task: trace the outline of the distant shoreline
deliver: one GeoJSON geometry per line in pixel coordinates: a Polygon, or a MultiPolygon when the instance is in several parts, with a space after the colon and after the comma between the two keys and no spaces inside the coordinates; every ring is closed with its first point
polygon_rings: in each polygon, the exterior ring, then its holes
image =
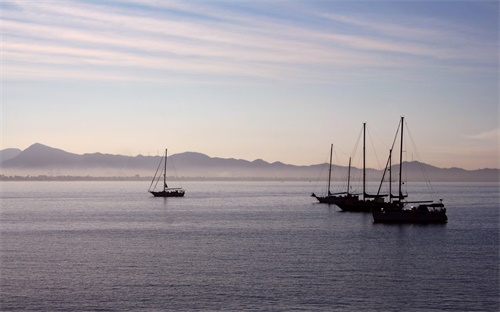
{"type": "MultiPolygon", "coordinates": [[[[45,175],[31,176],[21,176],[17,175],[13,176],[0,175],[0,182],[37,181],[43,182],[52,181],[66,181],[70,182],[75,181],[87,181],[91,182],[106,181],[112,182],[113,181],[151,181],[153,177],[143,176],[122,176],[124,177],[116,176],[107,177],[85,176],[49,176],[45,175]]],[[[309,179],[297,178],[298,179],[290,178],[275,178],[253,177],[243,177],[239,178],[231,177],[183,177],[181,178],[167,177],[167,180],[174,182],[179,181],[270,181],[270,182],[274,181],[278,182],[283,181],[300,181],[307,182],[313,180],[309,179]]]]}
{"type": "MultiPolygon", "coordinates": [[[[37,143],[24,150],[0,150],[0,181],[142,181],[151,180],[159,161],[158,156],[140,156],[134,157],[119,155],[111,155],[98,153],[78,155],[37,143]]],[[[332,181],[346,181],[349,173],[352,181],[360,181],[364,173],[366,180],[380,182],[385,170],[368,168],[363,172],[361,168],[332,165],[331,170],[327,163],[304,166],[298,166],[277,162],[271,163],[261,160],[250,161],[239,159],[210,157],[204,154],[193,152],[186,152],[169,156],[169,163],[171,167],[169,181],[303,181],[320,182],[322,178],[325,184],[329,168],[333,174],[332,181]]],[[[404,162],[405,173],[403,178],[407,181],[420,182],[430,181],[435,182],[498,182],[500,178],[500,169],[489,169],[467,170],[459,168],[440,168],[417,161],[404,162]]],[[[392,165],[389,169],[399,171],[399,165],[392,165]]],[[[397,179],[393,174],[392,179],[397,179]]],[[[386,173],[385,179],[389,178],[386,173]]]]}
{"type": "MultiPolygon", "coordinates": [[[[47,182],[53,181],[68,182],[86,181],[91,182],[136,181],[151,181],[153,177],[151,176],[141,176],[137,175],[131,176],[71,176],[72,175],[56,176],[41,175],[33,176],[27,176],[13,175],[15,176],[0,175],[0,182],[20,182],[24,181],[47,182]]],[[[168,181],[176,182],[193,181],[225,181],[232,182],[230,181],[267,182],[307,182],[322,183],[316,179],[318,178],[286,178],[250,177],[176,177],[167,177],[168,181]]],[[[498,179],[495,181],[487,180],[482,181],[476,180],[470,181],[454,180],[435,180],[431,183],[437,183],[441,182],[450,183],[499,183],[498,179]]],[[[332,180],[332,182],[343,182],[339,180],[332,180]]],[[[380,182],[376,180],[369,180],[369,182],[380,182]]],[[[416,182],[424,182],[422,181],[413,181],[416,182]]]]}

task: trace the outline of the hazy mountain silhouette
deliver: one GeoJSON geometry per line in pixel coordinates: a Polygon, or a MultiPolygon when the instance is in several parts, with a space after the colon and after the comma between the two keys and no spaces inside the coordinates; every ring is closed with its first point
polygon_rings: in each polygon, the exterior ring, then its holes
{"type": "MultiPolygon", "coordinates": [[[[16,149],[7,149],[0,151],[0,167],[3,175],[79,175],[104,176],[130,176],[134,175],[153,176],[162,156],[128,156],[96,153],[79,155],[36,143],[23,151],[16,149]]],[[[261,159],[250,161],[239,159],[210,157],[204,154],[193,152],[185,152],[169,156],[167,170],[169,175],[181,177],[232,178],[301,179],[314,180],[325,180],[328,172],[328,164],[319,164],[307,166],[299,166],[286,164],[279,162],[269,163],[261,159]]],[[[418,162],[409,162],[405,164],[408,180],[415,181],[425,180],[421,173],[425,172],[428,179],[434,182],[441,181],[499,181],[499,169],[484,169],[471,171],[458,168],[451,168],[445,169],[418,162]]],[[[347,177],[347,167],[333,165],[333,181],[347,177]]],[[[382,175],[381,171],[373,169],[367,169],[367,180],[379,181],[382,175]]],[[[361,176],[359,168],[352,168],[351,177],[361,176]]],[[[399,166],[394,166],[393,172],[397,172],[399,166]]]]}
{"type": "Polygon", "coordinates": [[[15,157],[19,155],[22,151],[22,150],[14,148],[7,148],[9,149],[0,150],[0,163],[4,161],[15,157]]]}

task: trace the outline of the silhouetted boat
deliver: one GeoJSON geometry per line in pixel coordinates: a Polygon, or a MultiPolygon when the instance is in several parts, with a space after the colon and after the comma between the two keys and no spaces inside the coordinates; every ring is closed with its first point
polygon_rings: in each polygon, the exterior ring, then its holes
{"type": "Polygon", "coordinates": [[[167,148],[165,154],[161,159],[152,181],[148,191],[156,197],[183,197],[185,193],[185,190],[181,188],[169,188],[166,182],[167,157],[167,148]],[[154,190],[160,179],[161,174],[163,174],[163,190],[157,191],[154,190]],[[162,163],[164,163],[164,167],[158,175],[158,171],[162,163]],[[151,188],[156,179],[155,187],[151,188]]]}
{"type": "Polygon", "coordinates": [[[411,202],[407,201],[403,201],[406,196],[402,194],[402,171],[403,163],[402,159],[403,141],[404,117],[401,117],[400,130],[401,128],[401,140],[399,174],[399,181],[398,196],[391,196],[391,198],[397,198],[397,201],[392,202],[391,205],[387,205],[379,209],[374,209],[372,212],[374,222],[387,223],[447,223],[446,209],[442,201],[438,202],[430,201],[415,201],[411,202]],[[406,204],[420,204],[415,207],[405,208],[406,204]]]}
{"type": "Polygon", "coordinates": [[[343,196],[339,196],[347,194],[347,192],[333,193],[331,193],[331,187],[330,189],[331,184],[332,162],[333,143],[331,146],[330,153],[329,172],[328,179],[327,194],[324,196],[318,196],[314,193],[311,194],[311,196],[316,198],[320,203],[332,204],[336,204],[343,200],[343,196]]]}
{"type": "MultiPolygon", "coordinates": [[[[363,187],[362,185],[363,190],[360,198],[359,194],[351,194],[349,191],[349,186],[346,195],[340,197],[335,203],[340,209],[344,211],[359,212],[369,212],[375,209],[379,209],[383,207],[391,206],[392,204],[385,201],[384,198],[389,195],[380,194],[380,187],[378,193],[374,195],[366,193],[366,147],[366,123],[363,123],[363,167],[362,171],[363,187]]],[[[350,169],[350,163],[349,165],[349,171],[350,169]]],[[[347,178],[350,179],[350,176],[347,178]]]]}

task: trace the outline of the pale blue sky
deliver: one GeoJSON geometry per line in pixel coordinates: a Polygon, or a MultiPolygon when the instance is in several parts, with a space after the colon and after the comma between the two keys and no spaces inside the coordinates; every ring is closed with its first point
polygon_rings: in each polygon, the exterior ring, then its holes
{"type": "MultiPolygon", "coordinates": [[[[131,155],[155,155],[167,147],[173,152],[198,151],[213,157],[256,159],[302,165],[321,163],[327,160],[330,142],[348,154],[353,148],[364,121],[375,134],[378,158],[384,160],[400,117],[405,116],[423,161],[439,167],[462,167],[468,169],[499,167],[498,149],[499,117],[499,3],[495,1],[273,1],[145,1],[1,1],[1,148],[25,148],[37,142],[76,153],[97,152],[131,155]]],[[[341,158],[338,163],[345,166],[348,160],[341,158]]],[[[370,157],[370,166],[379,167],[370,157]]]]}

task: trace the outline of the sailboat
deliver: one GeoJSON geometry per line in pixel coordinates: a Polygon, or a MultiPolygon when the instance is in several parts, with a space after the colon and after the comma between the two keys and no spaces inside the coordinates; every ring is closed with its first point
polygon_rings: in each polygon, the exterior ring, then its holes
{"type": "Polygon", "coordinates": [[[348,193],[346,192],[335,193],[331,193],[331,187],[330,189],[331,184],[332,162],[333,143],[332,145],[331,143],[330,155],[329,170],[328,181],[327,192],[326,196],[318,196],[314,193],[311,194],[311,196],[316,198],[320,203],[335,204],[336,204],[343,200],[343,197],[338,195],[344,195],[348,193]]]}
{"type": "Polygon", "coordinates": [[[169,150],[165,149],[165,155],[161,159],[152,181],[150,186],[148,190],[154,197],[183,197],[185,193],[185,190],[181,188],[169,188],[166,182],[167,157],[168,151],[169,150]],[[159,191],[155,191],[155,188],[158,183],[160,179],[161,174],[163,174],[163,189],[159,191]],[[162,163],[164,163],[164,167],[158,175],[158,171],[162,163]],[[152,186],[156,179],[155,187],[152,186]]]}
{"type": "Polygon", "coordinates": [[[403,163],[402,159],[403,143],[404,117],[401,117],[400,127],[401,131],[400,145],[401,143],[400,153],[399,180],[398,195],[395,196],[391,195],[391,198],[397,198],[397,200],[379,209],[372,210],[372,214],[374,222],[387,223],[446,223],[448,219],[446,215],[446,210],[442,201],[438,202],[434,202],[433,200],[425,201],[404,201],[405,196],[402,192],[402,171],[403,163]],[[403,208],[408,204],[418,204],[418,206],[412,206],[409,208],[403,208]]]}
{"type": "MultiPolygon", "coordinates": [[[[362,198],[357,194],[351,194],[348,187],[347,194],[339,198],[335,204],[343,211],[360,212],[369,212],[375,209],[379,209],[383,207],[392,206],[393,204],[385,201],[384,198],[389,195],[380,194],[380,187],[378,193],[374,195],[366,193],[366,123],[363,123],[363,167],[362,171],[363,181],[363,187],[362,198]]],[[[350,170],[350,164],[349,167],[350,170]]]]}

